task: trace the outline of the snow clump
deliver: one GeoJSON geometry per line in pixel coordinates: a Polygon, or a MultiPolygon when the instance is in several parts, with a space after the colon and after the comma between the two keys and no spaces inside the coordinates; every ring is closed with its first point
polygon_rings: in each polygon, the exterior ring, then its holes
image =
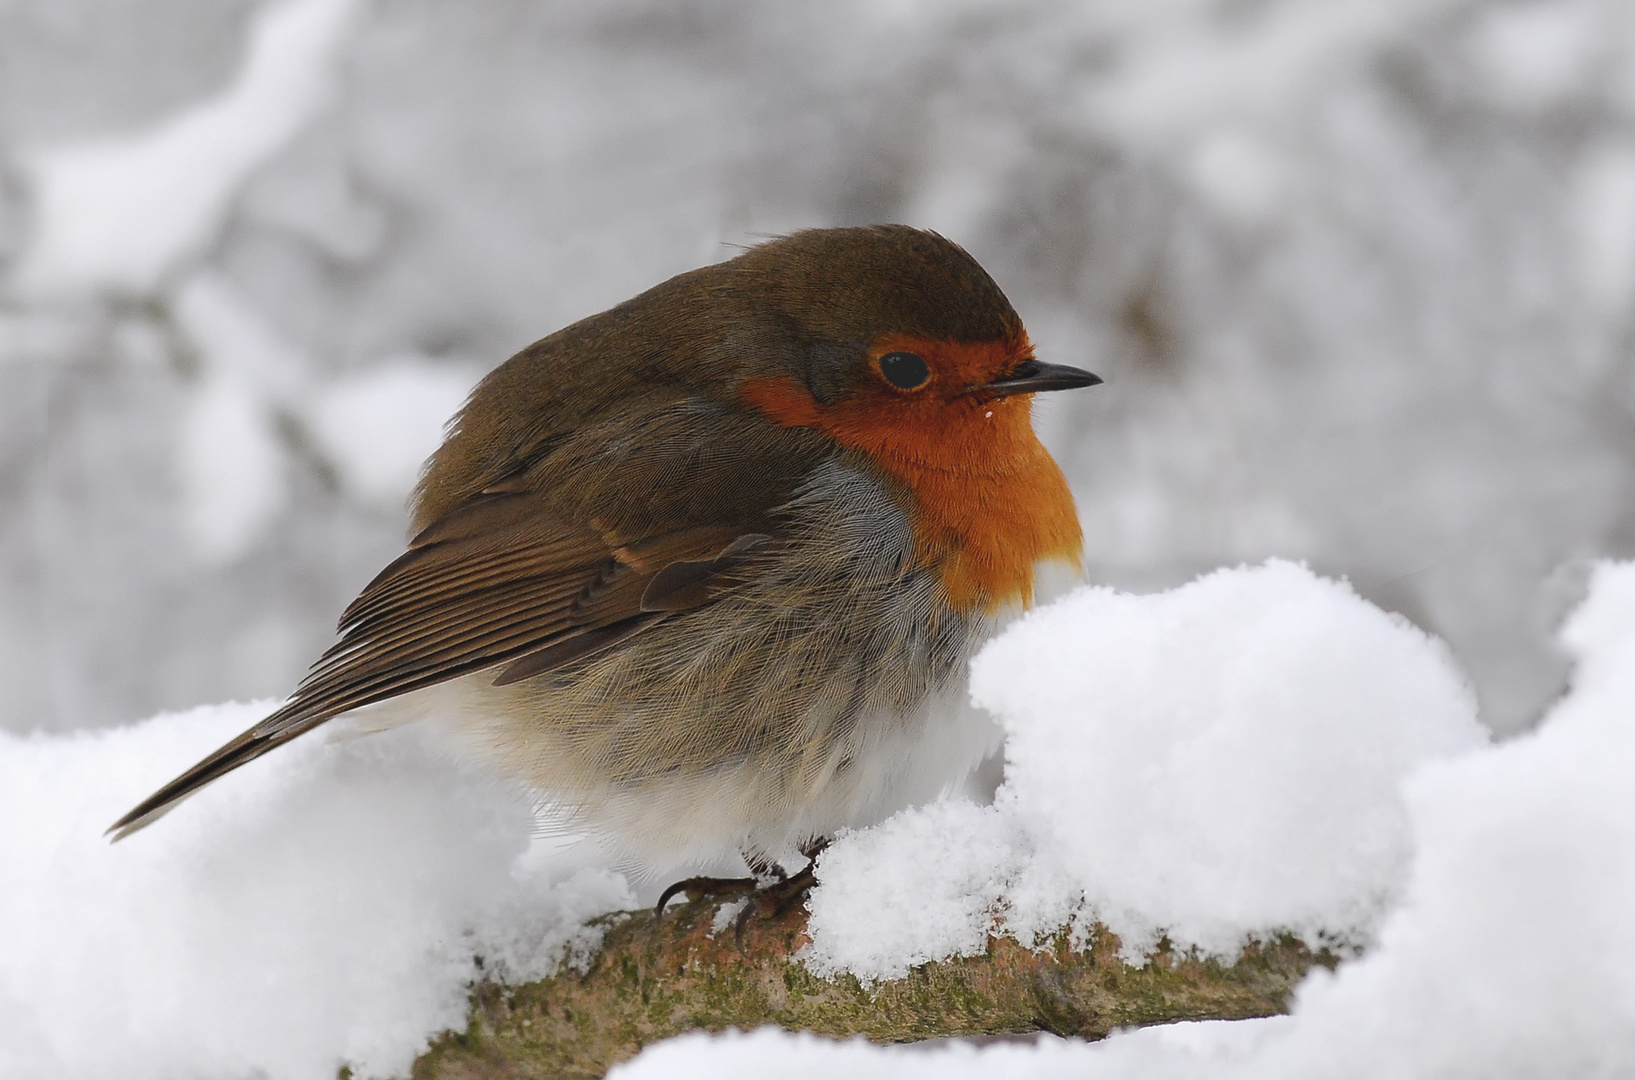
{"type": "Polygon", "coordinates": [[[1310,942],[1367,936],[1401,886],[1411,850],[1400,783],[1418,765],[1485,745],[1472,694],[1442,644],[1359,598],[1349,587],[1276,559],[1260,567],[1220,570],[1163,595],[1135,596],[1104,588],[1083,588],[1024,618],[973,661],[972,697],[1001,720],[1007,734],[1005,780],[990,808],[955,799],[902,813],[878,827],[844,836],[823,856],[813,898],[808,964],[823,973],[851,972],[866,980],[900,977],[918,962],[983,952],[989,932],[1003,931],[1031,944],[1071,925],[1081,944],[1092,920],[1108,925],[1132,959],[1167,937],[1178,946],[1232,956],[1250,934],[1289,930],[1310,942]]]}
{"type": "MultiPolygon", "coordinates": [[[[1298,989],[1291,1015],[1258,1020],[1184,1023],[1121,1033],[1097,1044],[1053,1039],[977,1046],[957,1041],[926,1048],[878,1047],[859,1040],[840,1043],[767,1029],[744,1035],[690,1035],[658,1044],[609,1075],[616,1080],[759,1077],[930,1080],[1073,1077],[1077,1080],[1375,1080],[1486,1080],[1635,1075],[1635,831],[1635,563],[1599,565],[1587,598],[1560,636],[1577,663],[1571,690],[1535,732],[1496,747],[1471,746],[1456,756],[1433,755],[1406,781],[1407,876],[1368,953],[1331,972],[1315,969],[1298,989]]],[[[1172,593],[1170,619],[1180,626],[1185,606],[1172,593]]],[[[1079,597],[1068,604],[1117,604],[1118,598],[1079,597]]],[[[1009,638],[994,650],[1000,658],[1021,647],[1009,638]]],[[[1209,578],[1189,588],[1230,589],[1209,578]]],[[[1152,623],[1164,622],[1160,603],[1153,602],[1152,623]]],[[[1336,779],[1341,802],[1352,780],[1336,779]]],[[[1296,692],[1300,679],[1277,682],[1296,692]]]]}
{"type": "Polygon", "coordinates": [[[348,741],[301,738],[195,795],[154,826],[112,845],[102,833],[134,801],[272,709],[264,702],[201,708],[123,728],[55,737],[0,734],[0,1028],[0,1078],[160,1080],[180,1076],[263,1076],[273,1080],[332,1080],[344,1063],[360,1076],[404,1075],[431,1035],[466,1026],[468,983],[482,970],[517,980],[542,977],[563,960],[586,962],[601,938],[585,921],[635,903],[624,878],[592,865],[578,865],[534,834],[530,803],[483,774],[456,766],[412,727],[348,741]]]}

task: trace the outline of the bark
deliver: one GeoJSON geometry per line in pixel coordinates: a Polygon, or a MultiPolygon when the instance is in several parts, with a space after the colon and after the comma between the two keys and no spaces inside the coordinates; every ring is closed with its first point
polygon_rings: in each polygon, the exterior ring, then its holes
{"type": "Polygon", "coordinates": [[[796,910],[779,919],[754,918],[737,941],[731,928],[712,936],[715,902],[672,905],[661,921],[647,911],[606,916],[608,930],[602,949],[585,973],[569,971],[520,987],[481,982],[473,987],[468,1031],[443,1035],[414,1065],[413,1080],[598,1077],[651,1042],[692,1030],[750,1029],[768,1024],[838,1037],[861,1035],[878,1042],[901,1042],[951,1036],[999,1036],[1043,1031],[1094,1039],[1119,1028],[1193,1019],[1246,1018],[1284,1012],[1292,987],[1314,963],[1332,967],[1339,958],[1327,951],[1315,953],[1290,936],[1250,944],[1232,965],[1162,947],[1138,967],[1120,961],[1117,938],[1098,927],[1087,952],[1070,949],[1065,932],[1050,948],[1035,952],[1007,938],[991,938],[985,955],[924,964],[904,978],[866,988],[849,975],[832,981],[817,977],[791,957],[805,940],[805,911],[796,910]]]}

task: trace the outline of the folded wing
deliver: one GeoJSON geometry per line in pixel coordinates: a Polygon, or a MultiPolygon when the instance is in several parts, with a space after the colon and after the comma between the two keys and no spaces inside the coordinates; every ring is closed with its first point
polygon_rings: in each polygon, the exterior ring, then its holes
{"type": "Polygon", "coordinates": [[[754,554],[774,547],[775,538],[734,525],[689,526],[624,544],[589,525],[565,520],[532,491],[490,491],[471,500],[419,533],[406,553],[379,574],[341,616],[339,641],[320,658],[285,705],[144,800],[109,829],[117,840],[143,827],[199,788],[341,713],[503,664],[495,682],[506,683],[536,676],[618,645],[673,612],[709,603],[748,573],[754,554]]]}

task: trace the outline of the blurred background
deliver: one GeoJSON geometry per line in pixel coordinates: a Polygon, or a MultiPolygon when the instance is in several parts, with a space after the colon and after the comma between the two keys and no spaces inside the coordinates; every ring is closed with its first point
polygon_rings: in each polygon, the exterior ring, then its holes
{"type": "Polygon", "coordinates": [[[198,702],[285,694],[325,645],[341,606],[402,547],[407,492],[448,417],[480,374],[528,342],[672,275],[795,227],[899,221],[937,229],[971,249],[1010,293],[1044,358],[1088,366],[1108,385],[1039,403],[1039,428],[1072,480],[1085,528],[1090,579],[1140,591],[1172,586],[1207,568],[1278,555],[1300,558],[1446,639],[1472,676],[1492,728],[1521,730],[1561,688],[1565,667],[1550,638],[1595,555],[1635,553],[1635,8],[1625,0],[1012,0],[861,0],[823,4],[753,0],[0,0],[0,728],[55,731],[119,723],[198,702]]]}

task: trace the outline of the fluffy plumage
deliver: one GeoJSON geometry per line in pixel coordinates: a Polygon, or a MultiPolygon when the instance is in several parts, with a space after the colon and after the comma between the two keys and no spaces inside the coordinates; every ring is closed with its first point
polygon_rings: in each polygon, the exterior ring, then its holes
{"type": "Polygon", "coordinates": [[[341,617],[340,636],[283,707],[140,804],[113,828],[125,836],[208,782],[343,712],[437,686],[436,700],[480,729],[500,764],[634,854],[705,859],[732,850],[770,852],[879,817],[957,777],[991,748],[991,729],[943,702],[957,698],[967,655],[999,606],[1028,602],[1036,560],[1077,557],[1079,534],[1065,480],[1032,434],[1028,393],[1095,381],[1085,373],[1036,363],[1017,314],[973,258],[941,237],[900,226],[802,232],[672,280],[532,345],[492,372],[475,390],[416,491],[410,549],[376,578],[341,617]],[[927,385],[906,390],[882,379],[880,357],[912,347],[929,362],[927,385]]]}

